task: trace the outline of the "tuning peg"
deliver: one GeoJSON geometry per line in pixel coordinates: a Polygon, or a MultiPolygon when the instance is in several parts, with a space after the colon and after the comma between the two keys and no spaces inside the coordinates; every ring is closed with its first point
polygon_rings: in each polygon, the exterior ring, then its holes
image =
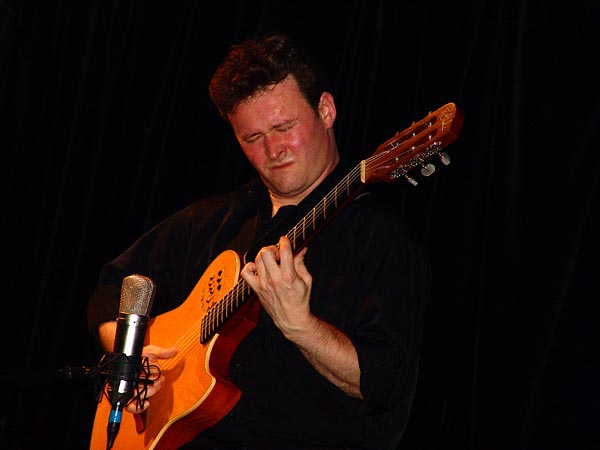
{"type": "Polygon", "coordinates": [[[417,186],[418,182],[407,174],[403,174],[404,177],[411,185],[416,186],[417,186]]]}
{"type": "Polygon", "coordinates": [[[435,171],[435,167],[433,164],[429,163],[427,164],[421,164],[421,173],[422,175],[427,177],[434,173],[435,171]]]}
{"type": "Polygon", "coordinates": [[[439,152],[438,155],[442,163],[447,166],[448,165],[449,165],[451,161],[449,155],[445,152],[439,152]]]}

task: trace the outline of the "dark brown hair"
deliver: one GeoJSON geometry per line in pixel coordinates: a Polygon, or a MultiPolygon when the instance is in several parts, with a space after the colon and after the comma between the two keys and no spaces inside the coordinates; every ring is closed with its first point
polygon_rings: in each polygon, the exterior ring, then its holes
{"type": "Polygon", "coordinates": [[[316,111],[322,92],[328,89],[328,82],[322,70],[309,53],[288,37],[280,34],[254,39],[247,39],[242,42],[231,47],[227,55],[216,71],[209,85],[209,94],[222,117],[228,120],[226,115],[233,112],[239,103],[249,98],[255,94],[282,81],[289,75],[293,75],[297,82],[301,93],[316,111]]]}

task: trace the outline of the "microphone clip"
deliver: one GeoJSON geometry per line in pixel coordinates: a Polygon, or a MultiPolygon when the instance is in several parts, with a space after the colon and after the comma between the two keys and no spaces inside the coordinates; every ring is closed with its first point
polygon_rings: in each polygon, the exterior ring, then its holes
{"type": "Polygon", "coordinates": [[[98,404],[104,396],[113,404],[117,402],[122,404],[125,407],[135,400],[137,409],[143,409],[147,396],[147,390],[149,385],[151,385],[160,378],[161,374],[160,368],[156,365],[151,365],[147,357],[136,358],[122,353],[106,352],[98,363],[97,370],[100,376],[97,378],[96,385],[97,398],[98,404]],[[132,389],[126,390],[131,392],[120,393],[120,386],[124,383],[132,384],[132,389]]]}

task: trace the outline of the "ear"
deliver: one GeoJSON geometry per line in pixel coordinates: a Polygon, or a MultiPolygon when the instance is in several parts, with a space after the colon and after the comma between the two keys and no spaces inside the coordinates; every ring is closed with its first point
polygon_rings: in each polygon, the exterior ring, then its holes
{"type": "Polygon", "coordinates": [[[325,91],[321,95],[321,96],[318,108],[318,114],[321,119],[325,124],[327,128],[332,128],[336,118],[337,113],[335,103],[333,97],[330,93],[325,91]]]}

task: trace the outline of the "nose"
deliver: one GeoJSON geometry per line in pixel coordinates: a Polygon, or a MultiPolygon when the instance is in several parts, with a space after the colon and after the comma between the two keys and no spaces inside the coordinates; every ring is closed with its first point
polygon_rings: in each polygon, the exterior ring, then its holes
{"type": "Polygon", "coordinates": [[[279,158],[285,150],[285,146],[282,141],[277,135],[277,133],[269,133],[265,135],[264,144],[265,142],[265,152],[267,157],[275,160],[279,158]]]}

